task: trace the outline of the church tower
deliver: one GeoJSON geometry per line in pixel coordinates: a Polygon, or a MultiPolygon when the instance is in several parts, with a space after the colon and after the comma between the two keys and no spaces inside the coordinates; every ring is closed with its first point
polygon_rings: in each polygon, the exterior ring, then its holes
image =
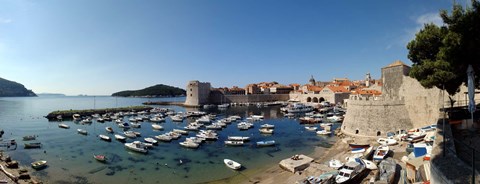
{"type": "Polygon", "coordinates": [[[313,79],[313,75],[311,75],[311,77],[309,81],[309,84],[315,86],[316,84],[316,82],[314,78],[313,79]]]}

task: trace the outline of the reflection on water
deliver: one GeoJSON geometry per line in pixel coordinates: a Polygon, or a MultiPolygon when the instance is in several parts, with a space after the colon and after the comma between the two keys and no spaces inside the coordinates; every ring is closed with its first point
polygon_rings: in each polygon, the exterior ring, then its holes
{"type": "MultiPolygon", "coordinates": [[[[105,126],[111,126],[116,133],[122,131],[114,122],[96,123],[82,125],[69,121],[64,121],[72,128],[68,129],[58,129],[58,122],[48,122],[43,116],[54,110],[79,109],[98,108],[138,105],[146,101],[170,100],[181,101],[185,98],[154,99],[132,98],[95,97],[95,103],[92,97],[38,97],[36,98],[0,98],[0,125],[5,131],[4,139],[15,138],[20,146],[16,151],[6,151],[14,159],[19,160],[21,164],[26,166],[36,160],[47,160],[49,167],[40,171],[33,172],[33,174],[50,183],[195,183],[216,180],[233,176],[238,173],[227,168],[223,163],[223,158],[229,158],[241,163],[247,170],[278,163],[280,160],[299,153],[309,153],[313,151],[314,146],[329,146],[328,142],[332,141],[333,137],[320,137],[313,132],[305,131],[304,126],[299,124],[297,120],[284,118],[278,107],[266,107],[258,108],[254,106],[232,107],[226,111],[212,110],[219,118],[234,115],[245,117],[256,114],[265,116],[265,120],[261,122],[256,122],[253,128],[246,131],[239,131],[234,122],[219,132],[219,140],[204,143],[196,150],[180,147],[179,142],[184,141],[186,137],[194,136],[194,132],[168,143],[161,142],[145,155],[128,151],[124,148],[123,143],[115,140],[112,134],[106,134],[105,126]],[[243,147],[233,147],[225,146],[223,141],[230,135],[251,136],[251,141],[243,147]],[[37,140],[43,143],[42,149],[24,149],[21,137],[27,135],[38,135],[37,140]],[[275,124],[275,133],[271,135],[261,135],[257,129],[264,123],[275,124]],[[259,148],[254,145],[256,141],[273,140],[277,141],[277,146],[259,148]],[[107,164],[96,161],[92,154],[103,154],[107,156],[108,160],[107,164]],[[101,141],[98,136],[100,134],[109,135],[113,140],[109,142],[101,141]],[[77,134],[78,127],[88,131],[88,135],[77,134]]],[[[143,138],[158,135],[176,128],[181,128],[195,120],[190,118],[180,123],[172,122],[168,117],[166,122],[161,124],[165,129],[161,131],[153,131],[149,122],[142,122],[142,127],[134,130],[141,132],[142,137],[134,139],[143,141],[143,138]]],[[[197,110],[171,106],[175,111],[197,110]]]]}

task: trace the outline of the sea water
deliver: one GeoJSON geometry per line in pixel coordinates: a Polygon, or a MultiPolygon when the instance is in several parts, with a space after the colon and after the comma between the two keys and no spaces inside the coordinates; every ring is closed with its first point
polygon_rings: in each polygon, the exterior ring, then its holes
{"type": "MultiPolygon", "coordinates": [[[[249,169],[257,169],[276,164],[281,160],[296,154],[310,154],[316,146],[327,146],[336,138],[329,136],[318,136],[312,131],[306,131],[297,119],[284,118],[278,107],[267,107],[247,106],[232,107],[224,111],[214,110],[208,112],[217,114],[218,119],[232,115],[239,115],[244,119],[251,115],[263,115],[266,120],[253,123],[255,127],[245,131],[240,131],[234,122],[219,132],[219,140],[204,143],[197,149],[182,148],[179,143],[187,137],[195,136],[195,132],[190,132],[188,136],[183,135],[179,140],[173,140],[167,143],[161,142],[146,154],[137,153],[125,149],[123,143],[114,139],[113,134],[108,134],[105,130],[106,125],[112,127],[116,133],[122,134],[122,130],[113,122],[100,123],[95,121],[91,124],[81,124],[70,121],[63,121],[71,129],[62,129],[58,127],[59,121],[49,121],[43,117],[52,111],[59,110],[121,107],[139,105],[147,101],[184,101],[184,98],[129,98],[78,96],[73,97],[53,96],[43,97],[9,98],[0,98],[0,128],[4,130],[3,141],[14,139],[18,142],[17,150],[1,148],[4,152],[20,162],[21,166],[28,168],[31,174],[48,183],[197,183],[223,179],[237,175],[249,169]],[[240,136],[250,136],[252,140],[242,147],[224,146],[227,136],[240,136]],[[22,137],[28,135],[37,135],[37,141],[42,143],[42,149],[24,149],[22,137]],[[223,162],[226,157],[241,163],[244,168],[240,171],[234,171],[227,168],[223,162]],[[275,130],[273,135],[260,134],[258,130],[263,123],[275,124],[275,130]],[[40,171],[36,171],[30,168],[29,164],[37,160],[48,160],[48,167],[40,171]],[[274,147],[255,147],[255,141],[274,140],[278,144],[274,147]],[[108,159],[108,163],[100,163],[93,158],[93,154],[104,154],[108,159]],[[107,142],[99,139],[98,134],[109,135],[113,141],[107,142]],[[88,135],[77,134],[78,127],[88,131],[88,135]]],[[[195,119],[189,118],[181,122],[173,122],[168,117],[165,123],[161,123],[165,130],[159,131],[154,131],[149,122],[141,122],[141,128],[131,130],[142,132],[142,136],[135,139],[141,141],[146,137],[151,137],[162,134],[176,128],[182,128],[195,119]]],[[[199,109],[187,109],[176,106],[154,106],[171,108],[178,112],[182,112],[199,109]]],[[[128,138],[127,142],[134,141],[128,138]]]]}

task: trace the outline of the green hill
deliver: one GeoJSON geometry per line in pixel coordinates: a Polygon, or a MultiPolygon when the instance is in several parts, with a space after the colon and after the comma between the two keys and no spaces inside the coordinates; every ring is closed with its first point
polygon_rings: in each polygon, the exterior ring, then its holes
{"type": "Polygon", "coordinates": [[[112,94],[112,96],[129,97],[161,97],[180,96],[184,96],[187,92],[183,89],[166,85],[160,84],[154,86],[148,87],[144,89],[138,90],[130,90],[117,92],[112,94]]]}
{"type": "Polygon", "coordinates": [[[25,97],[38,96],[31,90],[27,90],[23,85],[16,82],[7,80],[2,78],[0,78],[0,97],[25,97]]]}

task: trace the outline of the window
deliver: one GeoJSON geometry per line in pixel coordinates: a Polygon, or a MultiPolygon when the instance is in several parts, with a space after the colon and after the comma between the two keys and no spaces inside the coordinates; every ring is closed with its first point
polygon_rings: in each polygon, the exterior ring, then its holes
{"type": "Polygon", "coordinates": [[[380,136],[381,134],[381,132],[379,131],[377,131],[377,136],[380,136]]]}
{"type": "Polygon", "coordinates": [[[192,94],[189,95],[192,97],[192,94]]]}
{"type": "Polygon", "coordinates": [[[355,134],[358,134],[359,132],[359,130],[357,129],[355,134]]]}

